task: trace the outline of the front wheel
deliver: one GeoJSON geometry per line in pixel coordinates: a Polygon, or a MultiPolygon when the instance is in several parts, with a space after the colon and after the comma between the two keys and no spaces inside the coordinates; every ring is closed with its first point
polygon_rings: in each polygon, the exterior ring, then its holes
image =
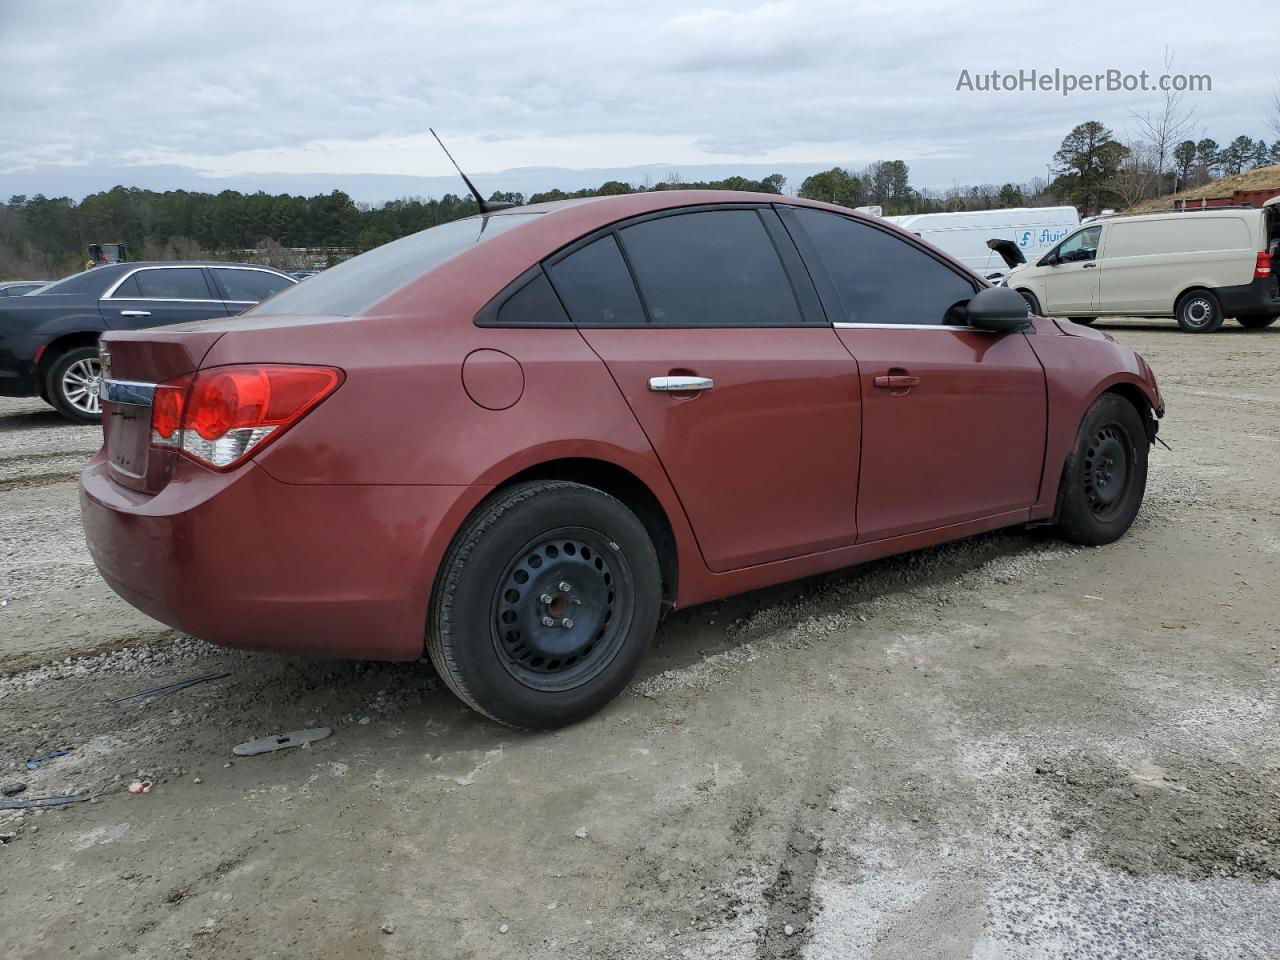
{"type": "Polygon", "coordinates": [[[1223,324],[1224,318],[1221,306],[1216,296],[1210,292],[1193,290],[1183,295],[1179,300],[1175,308],[1175,317],[1180,328],[1187,332],[1200,333],[1209,333],[1217,331],[1223,324]]]}
{"type": "Polygon", "coordinates": [[[521,728],[551,728],[569,724],[599,710],[626,686],[653,638],[660,608],[661,582],[656,552],[642,523],[620,500],[594,488],[565,481],[533,481],[503,489],[482,505],[459,533],[444,560],[428,617],[426,650],[438,673],[461,700],[494,720],[521,728]]]}
{"type": "Polygon", "coordinates": [[[57,358],[51,366],[45,384],[45,397],[63,417],[74,422],[85,424],[96,423],[101,420],[101,408],[98,393],[98,384],[101,377],[101,370],[97,346],[85,346],[69,350],[57,358]]]}
{"type": "Polygon", "coordinates": [[[1037,296],[1026,290],[1018,290],[1017,292],[1022,296],[1027,303],[1030,313],[1035,316],[1043,316],[1037,296]]]}
{"type": "Polygon", "coordinates": [[[1272,325],[1279,318],[1274,315],[1244,315],[1236,318],[1241,325],[1249,329],[1260,329],[1272,325]]]}
{"type": "Polygon", "coordinates": [[[1115,541],[1129,529],[1142,503],[1146,484],[1149,446],[1145,426],[1138,410],[1128,400],[1114,393],[1105,393],[1095,401],[1082,420],[1075,443],[1064,466],[1059,496],[1058,531],[1064,539],[1084,545],[1100,545],[1115,541]]]}

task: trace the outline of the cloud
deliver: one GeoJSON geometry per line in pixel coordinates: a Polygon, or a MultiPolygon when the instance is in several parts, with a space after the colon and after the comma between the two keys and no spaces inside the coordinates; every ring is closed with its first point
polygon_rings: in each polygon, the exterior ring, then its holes
{"type": "MultiPolygon", "coordinates": [[[[1265,135],[1262,118],[1273,77],[1242,52],[1266,48],[1222,28],[1221,11],[1196,1],[1134,4],[1037,2],[977,12],[938,0],[909,0],[903,5],[833,0],[697,5],[684,0],[651,0],[645,4],[551,0],[540,2],[316,0],[305,2],[117,0],[101,11],[81,4],[0,0],[4,24],[0,45],[5,80],[0,98],[0,172],[56,165],[179,164],[210,173],[341,171],[443,175],[450,169],[425,130],[434,125],[468,167],[478,171],[528,165],[587,167],[658,163],[799,160],[857,163],[879,158],[967,158],[964,180],[1022,179],[1039,173],[1066,131],[1083,119],[1100,119],[1122,132],[1130,110],[1154,107],[1154,94],[979,94],[954,90],[961,69],[1159,70],[1166,42],[1177,51],[1176,70],[1214,75],[1214,93],[1197,96],[1198,124],[1218,139],[1265,135]]],[[[1234,6],[1234,22],[1268,23],[1271,9],[1256,0],[1234,6]]]]}

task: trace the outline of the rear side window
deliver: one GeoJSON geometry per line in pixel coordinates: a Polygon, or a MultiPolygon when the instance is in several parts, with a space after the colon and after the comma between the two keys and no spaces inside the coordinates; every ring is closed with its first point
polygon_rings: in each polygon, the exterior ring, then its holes
{"type": "Polygon", "coordinates": [[[496,320],[497,326],[569,326],[569,320],[561,303],[545,274],[539,269],[536,274],[518,290],[506,299],[498,309],[496,320]]]}
{"type": "Polygon", "coordinates": [[[350,316],[360,313],[449,259],[492,237],[533,221],[540,214],[503,214],[483,217],[477,216],[437,226],[383,245],[328,269],[252,308],[241,315],[317,315],[350,316]]]}
{"type": "Polygon", "coordinates": [[[263,300],[284,288],[292,285],[290,280],[278,274],[266,271],[229,268],[211,268],[216,280],[221,287],[224,299],[241,302],[257,302],[263,300]]]}
{"type": "Polygon", "coordinates": [[[614,237],[611,233],[577,250],[550,268],[557,289],[574,321],[585,326],[611,325],[632,326],[645,324],[645,316],[631,276],[614,237]]]}
{"type": "Polygon", "coordinates": [[[818,210],[795,208],[793,213],[813,243],[821,263],[828,272],[841,302],[838,315],[832,317],[833,322],[888,324],[938,325],[950,322],[949,308],[975,295],[974,283],[908,242],[888,232],[839,215],[818,210]]]}
{"type": "Polygon", "coordinates": [[[140,270],[124,281],[111,296],[116,299],[138,298],[186,300],[208,300],[212,298],[202,268],[154,268],[140,270]]]}
{"type": "Polygon", "coordinates": [[[789,325],[801,323],[800,309],[781,261],[763,221],[755,210],[719,210],[680,214],[642,222],[622,229],[619,233],[652,322],[671,325],[710,326],[789,325]]]}

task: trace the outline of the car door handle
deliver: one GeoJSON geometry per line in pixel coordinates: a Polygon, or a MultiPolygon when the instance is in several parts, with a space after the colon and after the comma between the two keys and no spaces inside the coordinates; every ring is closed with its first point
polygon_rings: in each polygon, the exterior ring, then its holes
{"type": "Polygon", "coordinates": [[[151,316],[151,312],[142,310],[121,310],[121,317],[147,317],[151,316]]]}
{"type": "Polygon", "coordinates": [[[660,376],[650,378],[648,382],[650,391],[671,393],[682,392],[690,392],[708,390],[714,387],[714,380],[710,378],[694,376],[660,376]]]}
{"type": "Polygon", "coordinates": [[[900,390],[918,386],[921,378],[913,375],[895,374],[875,376],[873,383],[875,387],[879,388],[900,390]]]}
{"type": "Polygon", "coordinates": [[[1084,264],[1082,269],[1096,268],[1096,263],[1091,261],[1084,264]]]}

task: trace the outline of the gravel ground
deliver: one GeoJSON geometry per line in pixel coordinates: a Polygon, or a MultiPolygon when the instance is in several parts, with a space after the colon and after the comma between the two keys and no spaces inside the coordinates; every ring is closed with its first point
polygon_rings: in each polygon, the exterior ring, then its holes
{"type": "Polygon", "coordinates": [[[0,817],[0,955],[7,957],[635,958],[1251,958],[1274,957],[1280,938],[1280,770],[1278,701],[1280,513],[1273,489],[1280,465],[1280,327],[1193,337],[1157,322],[1099,324],[1153,362],[1170,406],[1143,513],[1127,538],[1100,550],[1069,547],[1039,532],[1004,532],[682,612],[662,625],[654,652],[629,692],[598,716],[566,731],[532,735],[496,727],[459,706],[424,666],[295,659],[225,651],[176,635],[119,602],[99,580],[80,542],[73,476],[97,442],[97,429],[64,426],[38,402],[0,401],[0,780],[27,784],[26,797],[82,792],[93,801],[0,817]],[[245,739],[318,724],[334,734],[300,751],[233,759],[229,747],[245,739]],[[111,702],[144,689],[217,672],[228,676],[137,705],[111,702]],[[28,770],[23,760],[68,747],[73,751],[28,770]],[[155,781],[148,795],[124,790],[137,778],[155,781]]]}

